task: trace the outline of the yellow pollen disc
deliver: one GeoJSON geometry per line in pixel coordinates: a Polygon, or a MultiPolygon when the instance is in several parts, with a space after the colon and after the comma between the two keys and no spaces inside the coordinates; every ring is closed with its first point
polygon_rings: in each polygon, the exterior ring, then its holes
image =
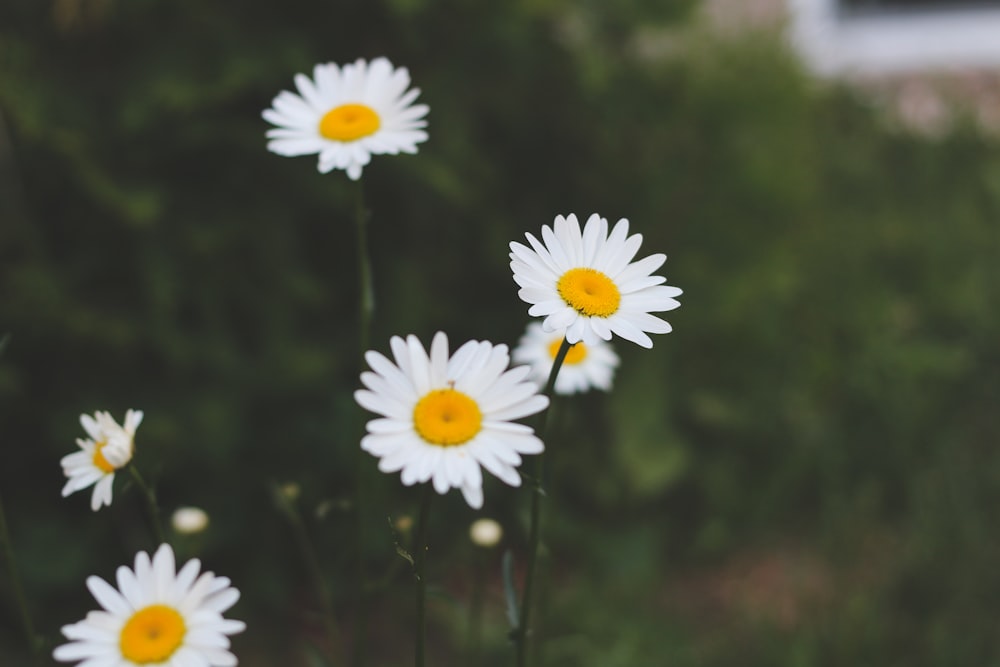
{"type": "Polygon", "coordinates": [[[353,141],[375,133],[381,125],[379,116],[373,109],[365,105],[352,103],[339,106],[327,112],[319,122],[319,132],[325,138],[337,141],[353,141]]]}
{"type": "Polygon", "coordinates": [[[471,439],[481,430],[482,416],[477,403],[464,393],[451,389],[430,391],[415,406],[413,414],[414,426],[418,434],[429,444],[445,447],[463,444],[471,439]]]}
{"type": "Polygon", "coordinates": [[[616,284],[606,274],[591,268],[574,268],[564,273],[557,283],[557,290],[559,294],[567,304],[585,316],[607,317],[615,313],[619,308],[621,296],[616,284]]]}
{"type": "Polygon", "coordinates": [[[115,466],[108,462],[101,451],[107,443],[105,442],[97,442],[93,458],[93,464],[100,470],[105,473],[111,473],[116,470],[115,466]]]}
{"type": "MultiPolygon", "coordinates": [[[[583,362],[587,355],[587,349],[582,341],[572,345],[567,352],[563,362],[564,365],[575,365],[583,362]]],[[[550,358],[554,360],[557,355],[562,343],[562,339],[560,338],[551,343],[548,347],[548,351],[550,358]]]]}
{"type": "Polygon", "coordinates": [[[186,633],[186,627],[183,617],[173,608],[165,605],[155,604],[144,608],[134,613],[121,630],[119,644],[123,657],[137,664],[161,663],[171,657],[181,644],[186,633]]]}

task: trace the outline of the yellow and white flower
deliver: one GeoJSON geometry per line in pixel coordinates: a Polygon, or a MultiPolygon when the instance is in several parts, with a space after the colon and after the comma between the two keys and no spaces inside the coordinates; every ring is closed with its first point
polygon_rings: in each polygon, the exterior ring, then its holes
{"type": "Polygon", "coordinates": [[[543,225],[541,242],[530,233],[526,234],[531,247],[515,242],[511,242],[511,267],[515,282],[520,286],[519,297],[530,305],[529,315],[544,317],[543,328],[550,332],[564,330],[569,343],[595,344],[600,340],[611,340],[613,333],[648,349],[653,345],[648,333],[668,333],[672,329],[669,323],[649,313],[673,310],[680,305],[676,298],[683,292],[675,287],[662,285],[666,278],[650,275],[666,261],[665,254],[655,254],[635,262],[631,261],[638,251],[642,238],[639,234],[628,236],[629,221],[621,218],[609,233],[607,220],[596,214],[591,215],[582,231],[575,215],[555,217],[553,229],[543,225]]]}
{"type": "Polygon", "coordinates": [[[91,509],[95,511],[112,502],[112,488],[116,470],[128,464],[133,455],[135,433],[144,416],[142,411],[128,410],[125,417],[124,426],[120,426],[108,412],[96,412],[93,417],[85,414],[80,416],[80,421],[89,438],[75,440],[81,450],[62,458],[61,465],[68,480],[62,490],[63,497],[93,485],[94,489],[91,498],[91,509]]]}
{"type": "Polygon", "coordinates": [[[416,88],[409,89],[410,77],[407,68],[394,68],[387,58],[381,57],[368,62],[362,59],[342,67],[332,63],[315,65],[312,79],[299,73],[294,78],[299,95],[285,90],[276,96],[271,107],[263,112],[263,118],[277,127],[267,130],[268,150],[283,156],[318,154],[318,170],[324,174],[336,169],[344,169],[351,180],[358,180],[373,154],[417,153],[417,144],[427,140],[425,116],[430,108],[424,104],[413,104],[420,91],[416,88]]]}
{"type": "MultiPolygon", "coordinates": [[[[578,342],[568,350],[555,381],[554,391],[559,394],[583,393],[593,388],[607,391],[611,388],[614,372],[620,360],[608,342],[599,339],[591,344],[578,342]]],[[[532,369],[531,377],[542,386],[547,382],[556,356],[564,339],[564,331],[546,332],[540,323],[531,322],[512,353],[514,363],[528,364],[532,369]]]]}
{"type": "Polygon", "coordinates": [[[54,659],[64,662],[79,662],[79,667],[136,667],[153,664],[168,667],[231,667],[239,663],[231,652],[228,636],[245,630],[244,622],[224,618],[222,614],[237,602],[240,592],[231,586],[228,578],[215,576],[211,571],[199,574],[201,566],[198,559],[192,559],[176,572],[174,553],[169,545],[162,544],[151,559],[144,551],[137,554],[133,570],[121,565],[116,572],[118,589],[95,575],[87,579],[87,587],[103,609],[89,612],[84,620],[62,627],[62,633],[70,641],[54,649],[54,659]]]}
{"type": "Polygon", "coordinates": [[[541,454],[545,446],[530,427],[511,421],[545,410],[549,399],[538,393],[538,385],[525,380],[531,369],[525,366],[509,369],[508,346],[469,340],[450,356],[446,334],[439,332],[433,338],[429,355],[415,336],[391,338],[390,344],[395,362],[372,350],[364,356],[372,370],[360,376],[365,389],[354,392],[358,404],[383,417],[367,422],[367,435],[361,440],[362,449],[380,458],[379,470],[389,473],[400,471],[404,486],[431,480],[439,495],[458,487],[469,505],[477,509],[483,505],[481,466],[511,486],[520,486],[521,480],[516,468],[521,462],[521,454],[541,454]]]}

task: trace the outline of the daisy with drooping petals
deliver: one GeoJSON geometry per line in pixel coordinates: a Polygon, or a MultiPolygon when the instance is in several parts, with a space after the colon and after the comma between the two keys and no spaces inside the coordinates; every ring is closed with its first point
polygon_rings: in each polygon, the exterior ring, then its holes
{"type": "Polygon", "coordinates": [[[87,587],[103,609],[89,612],[84,620],[63,627],[62,632],[69,642],[54,649],[54,659],[64,662],[79,662],[79,667],[136,667],[153,664],[169,667],[231,667],[239,663],[231,651],[228,636],[243,631],[246,625],[240,621],[223,618],[222,614],[239,600],[239,591],[230,585],[230,580],[207,571],[200,574],[200,561],[194,558],[176,572],[174,553],[169,545],[162,543],[151,560],[144,551],[136,555],[134,570],[121,565],[116,572],[118,589],[95,575],[87,579],[87,587]]]}
{"type": "Polygon", "coordinates": [[[426,105],[413,103],[420,93],[419,88],[408,89],[410,78],[407,68],[394,68],[386,58],[380,57],[368,62],[362,59],[342,67],[332,63],[315,65],[312,79],[302,74],[296,75],[295,81],[299,94],[283,91],[273,100],[272,108],[263,111],[263,118],[277,127],[267,131],[269,150],[283,156],[319,154],[318,169],[323,174],[335,169],[344,169],[351,180],[358,180],[373,154],[417,153],[417,144],[427,140],[425,116],[429,109],[426,105]]]}
{"type": "MultiPolygon", "coordinates": [[[[583,393],[593,388],[607,391],[611,388],[614,371],[620,360],[608,342],[598,339],[594,344],[588,344],[581,341],[569,348],[555,381],[554,391],[559,394],[583,393]]],[[[546,332],[540,323],[531,322],[512,353],[513,362],[528,364],[532,369],[531,378],[543,385],[547,382],[555,360],[564,338],[563,331],[546,332]]]]}
{"type": "Polygon", "coordinates": [[[372,371],[362,373],[361,380],[366,388],[355,392],[356,401],[367,410],[383,416],[367,423],[367,434],[360,443],[363,449],[380,458],[379,469],[388,473],[400,471],[404,486],[431,480],[436,491],[442,495],[452,488],[460,488],[467,503],[477,510],[483,503],[481,466],[511,486],[520,486],[521,480],[515,468],[521,463],[521,454],[540,454],[545,447],[530,427],[511,421],[545,410],[549,399],[538,393],[538,385],[526,380],[530,367],[508,369],[509,357],[507,346],[469,340],[449,357],[447,336],[439,331],[433,338],[429,355],[415,336],[393,337],[390,342],[395,363],[374,350],[364,355],[372,371]]]}
{"type": "Polygon", "coordinates": [[[129,463],[133,454],[135,432],[143,418],[143,411],[127,410],[124,426],[120,426],[108,412],[96,412],[93,417],[85,414],[80,417],[81,424],[90,438],[75,440],[81,450],[62,458],[61,465],[68,480],[62,490],[63,497],[93,485],[94,489],[91,499],[91,510],[96,511],[104,505],[110,505],[112,501],[112,489],[115,471],[129,463]]]}
{"type": "Polygon", "coordinates": [[[596,214],[591,215],[582,231],[575,215],[555,217],[553,229],[543,225],[541,243],[531,233],[525,234],[531,246],[511,242],[511,266],[521,299],[530,304],[529,315],[545,317],[542,326],[547,331],[565,330],[567,342],[594,345],[600,340],[610,340],[614,334],[647,348],[653,347],[648,333],[668,333],[672,328],[667,322],[649,313],[673,310],[680,305],[676,298],[683,292],[675,287],[662,285],[666,278],[649,275],[666,261],[665,254],[655,254],[635,262],[631,261],[639,249],[642,238],[639,234],[628,236],[628,219],[620,219],[609,233],[607,220],[596,214]]]}

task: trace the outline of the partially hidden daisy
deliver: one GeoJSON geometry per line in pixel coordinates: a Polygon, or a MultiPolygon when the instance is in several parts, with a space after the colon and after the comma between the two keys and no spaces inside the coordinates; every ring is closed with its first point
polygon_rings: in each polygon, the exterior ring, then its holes
{"type": "Polygon", "coordinates": [[[123,425],[119,425],[108,412],[96,412],[93,417],[85,414],[81,415],[80,422],[89,437],[85,439],[78,438],[76,442],[81,450],[60,459],[63,471],[68,479],[62,490],[63,497],[93,485],[94,487],[91,499],[91,509],[95,511],[112,502],[112,488],[116,470],[128,464],[133,455],[135,433],[144,416],[142,411],[128,409],[123,425]]]}
{"type": "Polygon", "coordinates": [[[407,68],[394,68],[387,58],[381,57],[368,62],[362,59],[342,67],[332,63],[315,65],[312,79],[303,74],[297,74],[294,79],[299,94],[283,91],[274,98],[271,108],[263,111],[263,118],[277,127],[267,130],[268,150],[283,156],[318,155],[318,170],[325,174],[334,169],[344,169],[351,180],[358,180],[373,154],[417,153],[417,144],[427,140],[425,116],[429,109],[427,105],[413,103],[421,91],[416,88],[409,89],[410,77],[407,68]]]}
{"type": "MultiPolygon", "coordinates": [[[[619,358],[607,341],[599,339],[590,344],[580,341],[569,348],[555,381],[554,391],[559,394],[569,394],[586,392],[593,388],[608,391],[611,387],[615,369],[619,363],[619,358]]],[[[531,322],[512,353],[514,363],[528,364],[532,368],[531,378],[540,384],[546,383],[564,338],[564,331],[546,332],[538,322],[531,322]]]]}
{"type": "Polygon", "coordinates": [[[531,369],[526,366],[509,369],[508,347],[484,341],[467,341],[450,356],[446,334],[438,332],[432,340],[429,355],[416,336],[393,337],[390,342],[394,362],[374,350],[364,355],[372,371],[362,372],[361,381],[366,388],[355,392],[355,398],[362,407],[383,417],[369,421],[360,447],[379,458],[379,470],[389,473],[400,471],[403,485],[431,481],[439,495],[458,487],[469,505],[477,510],[483,505],[481,466],[511,486],[520,486],[521,480],[516,468],[521,462],[521,454],[541,454],[544,445],[530,427],[512,421],[546,409],[549,398],[539,394],[537,384],[525,380],[531,369]]]}
{"type": "Polygon", "coordinates": [[[151,559],[146,552],[137,553],[133,570],[121,565],[116,572],[118,589],[97,576],[90,576],[85,584],[103,609],[89,612],[84,620],[62,627],[62,633],[70,641],[54,649],[54,659],[64,662],[80,662],[79,667],[130,667],[154,664],[169,667],[231,667],[239,663],[231,652],[228,636],[245,630],[244,622],[224,618],[222,614],[236,603],[240,595],[227,578],[206,571],[199,574],[201,565],[197,558],[188,561],[176,572],[174,553],[169,545],[162,544],[151,559]]]}

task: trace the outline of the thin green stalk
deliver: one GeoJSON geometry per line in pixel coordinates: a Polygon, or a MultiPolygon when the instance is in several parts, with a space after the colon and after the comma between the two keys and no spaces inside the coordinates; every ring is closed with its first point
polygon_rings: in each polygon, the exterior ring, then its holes
{"type": "MultiPolygon", "coordinates": [[[[544,452],[535,457],[534,482],[532,497],[529,533],[529,544],[528,559],[518,627],[514,633],[517,648],[516,663],[518,667],[525,667],[527,663],[527,654],[528,634],[541,532],[541,499],[544,494],[542,483],[544,472],[544,452]]],[[[564,338],[554,360],[544,391],[552,399],[556,378],[568,352],[572,345],[564,338]]],[[[543,412],[540,418],[537,432],[544,440],[548,418],[552,408],[550,403],[549,408],[543,412]]]]}
{"type": "Polygon", "coordinates": [[[144,498],[151,529],[157,544],[168,544],[162,525],[158,503],[153,488],[147,484],[139,472],[133,461],[128,464],[129,471],[144,498]]]}
{"type": "Polygon", "coordinates": [[[315,586],[323,609],[324,624],[330,647],[331,664],[340,664],[342,646],[341,637],[334,611],[332,596],[315,549],[309,537],[306,527],[294,502],[282,489],[275,487],[272,494],[288,520],[303,559],[315,586]]]}
{"type": "Polygon", "coordinates": [[[359,292],[359,344],[362,357],[369,348],[371,327],[375,309],[374,287],[368,243],[368,224],[370,213],[365,205],[363,189],[360,180],[357,184],[357,194],[355,206],[357,245],[359,292]]]}
{"type": "Polygon", "coordinates": [[[17,605],[21,616],[25,637],[31,651],[35,664],[41,664],[41,639],[36,635],[33,623],[28,608],[17,566],[14,552],[3,507],[2,499],[0,499],[0,544],[2,548],[17,605]]]}
{"type": "Polygon", "coordinates": [[[469,607],[468,632],[468,642],[469,664],[481,664],[484,600],[484,596],[488,574],[487,565],[487,550],[476,545],[474,557],[472,590],[469,607]]]}
{"type": "Polygon", "coordinates": [[[418,517],[417,532],[414,544],[416,552],[414,566],[416,581],[416,627],[415,650],[415,667],[424,667],[426,616],[426,585],[425,566],[427,550],[427,530],[430,504],[434,492],[432,486],[429,482],[425,483],[418,517]]]}
{"type": "MultiPolygon", "coordinates": [[[[367,461],[362,449],[358,445],[355,456],[355,497],[356,531],[355,540],[358,595],[354,621],[355,635],[353,650],[353,664],[357,667],[363,667],[367,661],[368,607],[368,576],[365,559],[366,514],[368,506],[365,481],[367,469],[367,461]]],[[[358,322],[359,364],[363,371],[365,365],[364,356],[370,346],[371,327],[375,309],[374,290],[368,241],[368,223],[370,215],[365,203],[362,182],[358,181],[356,185],[355,215],[357,248],[359,303],[358,322]]],[[[363,425],[358,431],[364,432],[363,425]]]]}

